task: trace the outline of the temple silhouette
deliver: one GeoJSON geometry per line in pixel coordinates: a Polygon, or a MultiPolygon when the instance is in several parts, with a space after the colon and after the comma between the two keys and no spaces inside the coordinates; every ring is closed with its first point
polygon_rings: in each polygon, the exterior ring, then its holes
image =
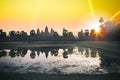
{"type": "Polygon", "coordinates": [[[100,40],[109,41],[120,41],[120,25],[119,23],[117,24],[109,21],[107,22],[103,23],[105,24],[101,23],[100,28],[100,30],[98,34],[95,29],[87,30],[89,29],[83,30],[85,31],[81,30],[80,33],[79,31],[77,36],[75,36],[72,34],[74,33],[67,30],[68,29],[63,28],[62,35],[59,35],[59,33],[53,29],[50,30],[50,33],[48,28],[46,25],[44,32],[42,29],[41,32],[38,28],[35,32],[35,30],[32,30],[28,33],[30,33],[28,36],[27,32],[23,31],[9,31],[8,36],[6,32],[4,32],[1,28],[0,31],[0,42],[12,42],[13,40],[13,42],[17,41],[15,42],[20,41],[25,42],[40,41],[93,41],[97,40],[102,41],[100,40]]]}

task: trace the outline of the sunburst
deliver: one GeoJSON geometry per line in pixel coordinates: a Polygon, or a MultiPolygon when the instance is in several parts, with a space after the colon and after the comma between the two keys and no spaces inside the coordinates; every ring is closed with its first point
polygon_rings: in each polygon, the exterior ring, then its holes
{"type": "Polygon", "coordinates": [[[113,19],[120,14],[120,10],[114,14],[110,19],[111,21],[113,19]]]}
{"type": "Polygon", "coordinates": [[[93,18],[93,20],[95,20],[95,16],[92,4],[91,0],[88,0],[88,2],[91,14],[93,18]]]}
{"type": "MultiPolygon", "coordinates": [[[[88,2],[91,14],[93,18],[93,23],[95,21],[96,23],[95,18],[96,20],[95,16],[92,4],[91,0],[88,0],[88,2]]],[[[100,29],[99,28],[99,24],[95,23],[93,24],[95,25],[92,25],[96,32],[97,33],[99,33],[100,29]]]]}

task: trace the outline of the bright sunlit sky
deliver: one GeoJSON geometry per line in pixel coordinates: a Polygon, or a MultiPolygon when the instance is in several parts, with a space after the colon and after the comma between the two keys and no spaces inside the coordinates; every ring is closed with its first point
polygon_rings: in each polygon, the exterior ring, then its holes
{"type": "Polygon", "coordinates": [[[119,20],[120,18],[120,0],[0,0],[0,28],[7,32],[11,30],[15,30],[15,31],[19,30],[19,31],[23,30],[27,32],[28,32],[32,29],[35,29],[39,28],[40,30],[44,30],[45,26],[47,26],[50,28],[52,28],[58,32],[61,33],[63,28],[65,28],[71,31],[75,34],[82,29],[84,30],[87,29],[97,29],[99,26],[99,19],[100,17],[104,17],[105,21],[108,20],[115,20],[113,19],[119,20]]]}

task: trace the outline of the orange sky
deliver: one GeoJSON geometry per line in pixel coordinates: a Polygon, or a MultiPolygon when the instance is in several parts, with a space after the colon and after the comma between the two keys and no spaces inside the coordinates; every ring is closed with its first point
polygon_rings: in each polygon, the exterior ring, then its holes
{"type": "Polygon", "coordinates": [[[19,31],[23,30],[28,32],[32,29],[35,29],[39,28],[40,30],[44,30],[45,26],[47,26],[50,28],[52,28],[60,33],[61,33],[63,28],[67,28],[70,31],[74,32],[75,35],[76,33],[82,29],[90,29],[95,28],[95,29],[99,27],[99,23],[98,21],[100,16],[104,17],[105,20],[111,20],[115,19],[119,20],[120,18],[120,8],[119,6],[120,0],[0,0],[0,28],[7,32],[11,30],[19,30],[19,31]]]}

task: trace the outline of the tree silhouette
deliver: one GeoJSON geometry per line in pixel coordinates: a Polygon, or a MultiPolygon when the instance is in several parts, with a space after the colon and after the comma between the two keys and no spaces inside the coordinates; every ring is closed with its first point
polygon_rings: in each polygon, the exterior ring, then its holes
{"type": "Polygon", "coordinates": [[[102,17],[100,17],[99,22],[102,24],[104,22],[104,18],[102,17]]]}
{"type": "Polygon", "coordinates": [[[30,36],[33,36],[31,37],[35,36],[35,30],[31,30],[30,32],[30,36]]]}

